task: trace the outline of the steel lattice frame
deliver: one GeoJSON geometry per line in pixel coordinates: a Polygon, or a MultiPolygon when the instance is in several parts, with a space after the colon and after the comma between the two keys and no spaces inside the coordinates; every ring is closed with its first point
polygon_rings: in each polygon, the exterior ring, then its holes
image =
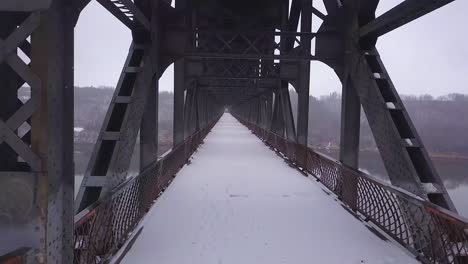
{"type": "MultiPolygon", "coordinates": [[[[374,13],[379,0],[342,1],[338,0],[323,0],[328,14],[322,13],[313,7],[312,0],[291,0],[289,9],[289,0],[229,1],[201,1],[177,0],[174,9],[167,0],[97,0],[100,4],[132,31],[133,42],[87,170],[73,211],[73,29],[80,13],[90,0],[3,0],[0,4],[0,77],[4,97],[0,99],[0,163],[2,187],[8,189],[23,188],[22,193],[32,193],[24,199],[12,198],[12,207],[1,201],[0,210],[14,208],[4,213],[16,223],[19,217],[17,208],[29,208],[23,216],[27,225],[34,227],[28,235],[34,242],[25,253],[19,253],[28,262],[71,263],[73,252],[83,254],[89,234],[78,230],[81,237],[78,245],[72,243],[72,217],[75,212],[107,211],[99,207],[99,199],[118,200],[120,206],[131,206],[120,201],[126,197],[114,189],[125,181],[133,149],[140,131],[141,171],[155,166],[157,157],[157,137],[158,79],[171,63],[175,63],[174,86],[174,152],[187,148],[183,155],[190,155],[195,146],[191,143],[194,135],[198,144],[209,129],[226,108],[251,125],[284,138],[298,146],[287,151],[298,165],[311,171],[307,148],[310,69],[310,60],[319,60],[332,67],[343,84],[340,162],[351,168],[358,168],[360,109],[363,107],[392,183],[430,202],[456,212],[452,202],[429,158],[427,152],[404,107],[375,47],[378,37],[451,2],[447,0],[406,0],[377,18],[374,13]],[[288,88],[289,83],[293,85],[298,95],[297,122],[293,117],[288,88]],[[18,99],[17,91],[25,83],[31,88],[31,98],[24,102],[18,99]],[[317,33],[311,30],[312,14],[324,21],[317,33]],[[29,65],[18,56],[19,48],[32,61],[29,65]],[[19,133],[20,126],[31,127],[29,132],[19,133]],[[315,53],[310,49],[313,38],[316,42],[315,53]]],[[[118,238],[105,227],[105,236],[112,240],[112,249],[100,244],[95,252],[86,252],[86,257],[95,261],[111,254],[128,230],[118,238]]],[[[350,176],[342,179],[346,187],[344,195],[352,206],[359,186],[367,183],[350,176]]],[[[154,199],[155,195],[146,195],[144,185],[126,185],[135,199],[154,199]]],[[[121,209],[105,216],[122,220],[121,209]]],[[[405,218],[408,222],[416,212],[411,209],[405,211],[405,218]]],[[[92,224],[98,229],[103,222],[96,215],[92,224]]],[[[135,182],[140,182],[147,174],[142,173],[135,182]]],[[[366,200],[359,200],[360,206],[366,207],[366,200]]],[[[337,178],[327,177],[338,186],[337,178]]],[[[78,217],[77,223],[88,221],[78,217]]],[[[423,236],[432,230],[424,229],[423,236]]]]}

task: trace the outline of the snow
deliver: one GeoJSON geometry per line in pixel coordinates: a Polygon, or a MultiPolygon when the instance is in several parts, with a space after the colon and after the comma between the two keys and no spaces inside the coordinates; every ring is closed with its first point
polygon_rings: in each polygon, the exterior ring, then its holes
{"type": "Polygon", "coordinates": [[[173,264],[198,263],[202,264],[275,263],[418,263],[415,258],[393,242],[383,240],[367,229],[366,225],[350,214],[331,196],[327,195],[319,184],[290,167],[278,156],[229,114],[225,114],[207,137],[204,143],[194,155],[191,163],[183,168],[166,191],[158,200],[142,223],[143,229],[120,263],[154,263],[173,264]]]}

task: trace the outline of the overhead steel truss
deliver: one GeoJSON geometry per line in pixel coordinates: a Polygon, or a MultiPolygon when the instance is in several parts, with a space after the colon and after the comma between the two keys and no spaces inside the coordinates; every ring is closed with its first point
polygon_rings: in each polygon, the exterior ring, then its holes
{"type": "MultiPolygon", "coordinates": [[[[174,9],[167,0],[97,0],[101,5],[132,31],[133,41],[94,149],[74,207],[73,202],[73,29],[80,13],[91,0],[2,0],[0,6],[0,123],[0,192],[19,193],[0,203],[0,216],[23,231],[16,236],[26,236],[31,243],[20,255],[28,263],[72,263],[74,250],[87,250],[83,245],[73,244],[73,214],[91,214],[101,199],[112,195],[116,188],[125,184],[133,150],[139,133],[141,149],[140,157],[141,171],[153,167],[157,159],[158,80],[168,66],[174,62],[174,113],[173,142],[176,149],[188,146],[193,135],[204,135],[226,108],[254,127],[267,131],[296,144],[295,157],[307,157],[310,72],[310,60],[320,60],[334,69],[343,85],[340,160],[348,168],[357,171],[359,159],[359,126],[362,107],[367,118],[392,184],[446,209],[457,212],[440,179],[375,47],[378,37],[451,2],[447,0],[406,0],[376,18],[375,13],[379,0],[342,1],[338,0],[324,0],[326,15],[315,8],[311,0],[292,0],[226,1],[202,1],[176,0],[174,9]],[[298,109],[292,109],[288,85],[293,86],[298,95],[298,109]],[[30,98],[26,101],[18,99],[18,89],[26,86],[30,89],[30,98]],[[312,15],[324,21],[317,32],[312,32],[312,15]],[[20,50],[26,55],[26,61],[18,55],[20,50]],[[316,44],[314,50],[310,47],[313,40],[316,44]]],[[[102,261],[112,250],[103,243],[91,254],[85,251],[87,257],[102,261]]],[[[93,225],[101,227],[111,240],[119,241],[98,216],[93,225]]],[[[409,208],[403,217],[412,225],[425,225],[410,217],[414,212],[409,208]]],[[[86,236],[92,233],[82,229],[78,241],[91,241],[86,236]]],[[[355,190],[358,181],[346,179],[348,190],[355,190]]],[[[311,164],[305,158],[294,161],[304,168],[311,164]]],[[[26,245],[13,244],[7,247],[11,252],[26,245]]],[[[430,230],[423,230],[421,237],[413,237],[418,242],[430,230]]],[[[123,209],[105,211],[119,214],[123,209]]]]}

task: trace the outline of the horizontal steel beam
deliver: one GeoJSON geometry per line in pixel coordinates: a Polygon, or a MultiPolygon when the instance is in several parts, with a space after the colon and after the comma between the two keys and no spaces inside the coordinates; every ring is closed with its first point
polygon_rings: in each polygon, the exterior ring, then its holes
{"type": "MultiPolygon", "coordinates": [[[[277,55],[271,54],[273,55],[259,54],[234,54],[228,53],[194,52],[188,52],[182,55],[190,59],[233,59],[238,60],[236,59],[243,60],[278,60],[291,61],[306,60],[313,60],[311,61],[320,60],[318,61],[324,60],[335,59],[337,58],[319,57],[312,55],[277,55]]],[[[179,54],[170,54],[176,56],[179,54]]]]}
{"type": "Polygon", "coordinates": [[[202,78],[206,80],[279,80],[282,78],[279,76],[275,77],[255,76],[246,76],[232,77],[226,76],[208,75],[201,75],[200,78],[202,78]]]}
{"type": "Polygon", "coordinates": [[[376,38],[410,22],[447,4],[452,2],[455,0],[406,0],[362,27],[360,30],[360,36],[365,37],[376,38]]]}
{"type": "Polygon", "coordinates": [[[38,11],[48,9],[50,5],[52,0],[1,0],[0,3],[0,11],[14,11],[25,12],[38,11]]]}

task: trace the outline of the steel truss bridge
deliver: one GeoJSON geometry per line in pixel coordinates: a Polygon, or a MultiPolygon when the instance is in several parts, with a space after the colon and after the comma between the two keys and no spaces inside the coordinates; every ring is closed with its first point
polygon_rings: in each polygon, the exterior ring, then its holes
{"type": "Polygon", "coordinates": [[[78,196],[74,201],[73,129],[74,49],[74,28],[81,12],[91,0],[1,0],[0,5],[0,158],[0,175],[3,190],[13,190],[17,194],[0,205],[8,222],[31,227],[22,229],[16,236],[23,244],[2,258],[17,263],[104,263],[119,250],[142,218],[170,183],[226,109],[270,146],[283,154],[291,165],[321,182],[344,203],[351,213],[362,216],[425,263],[468,263],[468,222],[458,214],[388,74],[375,46],[379,37],[448,4],[454,0],[406,0],[378,17],[374,14],[380,0],[323,0],[327,14],[314,8],[312,0],[225,0],[177,0],[173,8],[170,0],[96,0],[132,31],[133,40],[91,157],[78,196]],[[343,85],[340,158],[336,162],[307,147],[310,71],[311,60],[323,62],[334,70],[343,85]],[[174,80],[173,149],[158,158],[158,78],[174,62],[174,80]],[[381,182],[357,170],[361,106],[368,121],[391,182],[381,182]],[[140,137],[140,175],[126,179],[138,133],[140,137]],[[290,83],[298,94],[297,122],[294,121],[288,90],[290,83]],[[324,20],[317,32],[312,32],[312,15],[324,20]],[[18,98],[18,88],[30,87],[30,99],[18,98]],[[315,51],[310,47],[315,40],[315,51]]]}

